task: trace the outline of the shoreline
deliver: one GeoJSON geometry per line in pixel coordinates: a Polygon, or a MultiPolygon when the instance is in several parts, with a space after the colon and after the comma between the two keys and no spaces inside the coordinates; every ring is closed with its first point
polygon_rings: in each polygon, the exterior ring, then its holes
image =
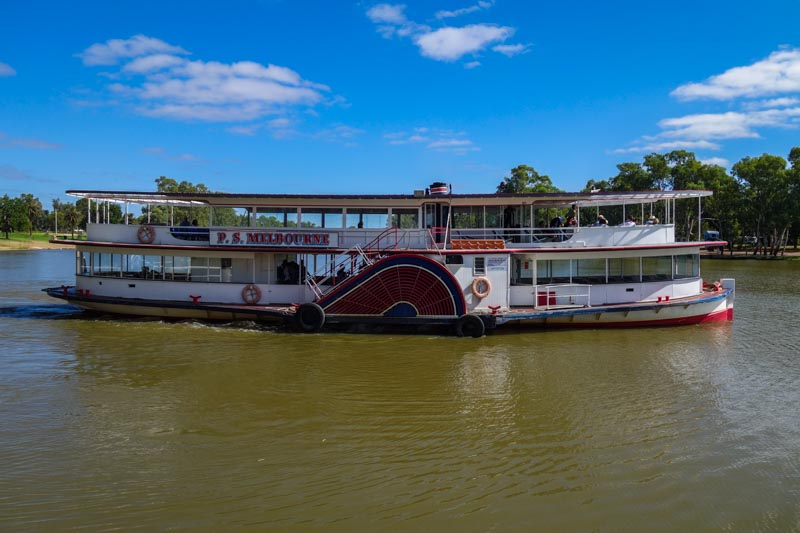
{"type": "Polygon", "coordinates": [[[28,240],[30,241],[10,240],[6,240],[0,237],[0,253],[4,252],[19,251],[41,250],[64,249],[72,248],[72,245],[57,244],[44,241],[28,240]]]}

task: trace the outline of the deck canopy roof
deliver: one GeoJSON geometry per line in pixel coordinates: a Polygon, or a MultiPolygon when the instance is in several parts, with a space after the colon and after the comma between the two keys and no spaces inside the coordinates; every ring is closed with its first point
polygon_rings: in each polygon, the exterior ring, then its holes
{"type": "Polygon", "coordinates": [[[560,207],[575,205],[582,207],[651,203],[661,201],[704,197],[712,195],[711,191],[693,190],[624,192],[566,193],[536,193],[522,194],[502,193],[430,195],[426,196],[410,195],[338,195],[195,193],[82,190],[67,190],[66,195],[98,201],[147,205],[234,207],[244,208],[265,206],[276,207],[353,207],[375,206],[403,208],[413,208],[429,202],[441,202],[456,206],[484,205],[488,206],[531,205],[537,208],[560,207]]]}

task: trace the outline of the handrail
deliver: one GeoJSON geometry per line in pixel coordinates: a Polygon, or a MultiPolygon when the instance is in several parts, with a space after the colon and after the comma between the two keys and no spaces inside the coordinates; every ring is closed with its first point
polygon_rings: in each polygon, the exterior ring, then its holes
{"type": "Polygon", "coordinates": [[[591,285],[585,284],[569,284],[535,285],[533,289],[535,307],[542,307],[547,310],[555,308],[576,307],[590,307],[591,299],[591,285]],[[585,293],[579,290],[585,287],[585,293]]]}
{"type": "Polygon", "coordinates": [[[365,268],[374,264],[377,258],[381,258],[385,251],[397,247],[398,243],[398,234],[396,226],[385,229],[379,234],[363,248],[357,244],[352,247],[342,254],[344,257],[339,261],[333,264],[330,270],[331,273],[319,279],[312,273],[307,273],[305,283],[314,294],[317,301],[337,286],[337,273],[344,268],[347,263],[351,263],[350,271],[347,276],[355,275],[365,268]],[[381,246],[381,241],[386,235],[394,234],[394,242],[389,242],[386,246],[381,246]],[[353,257],[357,255],[361,258],[361,262],[357,269],[352,268],[353,257]],[[333,282],[329,288],[324,289],[320,286],[333,279],[333,282]]]}

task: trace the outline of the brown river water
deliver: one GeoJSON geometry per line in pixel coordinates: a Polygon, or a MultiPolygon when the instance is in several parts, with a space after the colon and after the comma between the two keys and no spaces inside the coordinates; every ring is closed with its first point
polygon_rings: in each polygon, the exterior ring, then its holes
{"type": "Polygon", "coordinates": [[[249,324],[223,325],[89,317],[39,292],[42,287],[72,283],[73,251],[0,253],[0,531],[197,529],[202,530],[461,531],[742,529],[783,531],[800,529],[800,283],[800,262],[702,261],[705,279],[737,278],[736,317],[734,323],[655,329],[509,332],[476,339],[420,334],[295,334],[249,324]]]}

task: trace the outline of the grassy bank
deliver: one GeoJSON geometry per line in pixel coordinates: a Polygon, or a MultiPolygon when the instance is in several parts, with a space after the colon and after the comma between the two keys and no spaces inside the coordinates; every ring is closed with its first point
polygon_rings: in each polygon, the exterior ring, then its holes
{"type": "Polygon", "coordinates": [[[56,244],[52,244],[48,242],[52,236],[48,233],[34,232],[31,236],[27,233],[11,232],[8,239],[5,238],[5,233],[0,233],[0,251],[11,250],[53,249],[62,248],[68,248],[68,246],[56,244]]]}

